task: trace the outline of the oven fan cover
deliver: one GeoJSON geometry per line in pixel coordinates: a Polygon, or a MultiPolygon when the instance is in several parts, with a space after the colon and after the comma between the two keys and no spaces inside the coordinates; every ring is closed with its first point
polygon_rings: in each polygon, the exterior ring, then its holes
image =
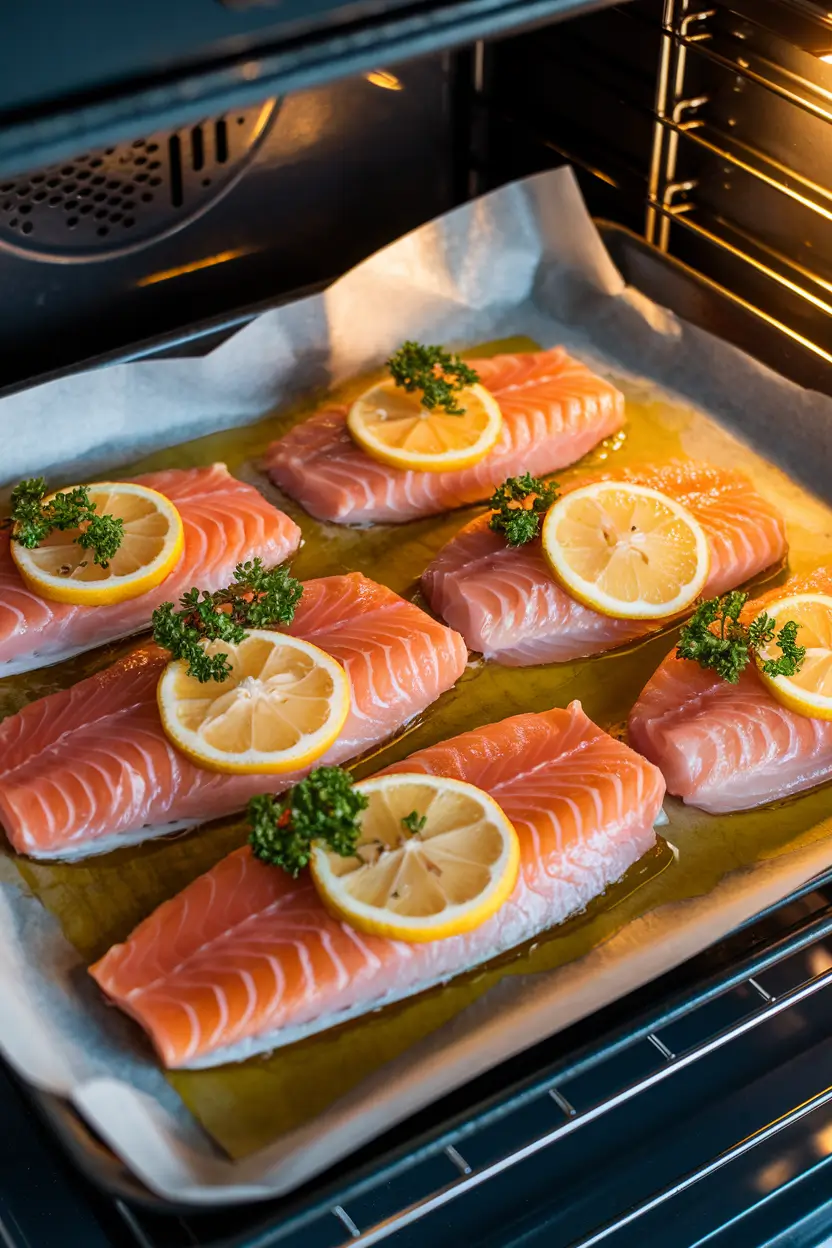
{"type": "Polygon", "coordinates": [[[180,130],[163,132],[90,153],[0,184],[0,246],[34,259],[63,262],[103,259],[136,250],[172,233],[208,209],[232,187],[246,169],[270,127],[278,107],[274,100],[248,110],[241,110],[180,130]]]}

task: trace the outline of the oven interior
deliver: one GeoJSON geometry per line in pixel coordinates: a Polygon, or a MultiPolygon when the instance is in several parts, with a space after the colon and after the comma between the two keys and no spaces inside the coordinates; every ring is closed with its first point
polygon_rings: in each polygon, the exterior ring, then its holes
{"type": "MultiPolygon", "coordinates": [[[[35,98],[22,58],[0,97],[0,388],[7,392],[88,363],[158,353],[202,352],[258,309],[326,282],[400,234],[465,200],[527,174],[569,161],[624,277],[661,302],[802,383],[832,394],[832,182],[825,172],[832,143],[832,15],[812,0],[634,0],[621,4],[455,4],[287,5],[285,49],[237,64],[219,57],[211,80],[189,76],[183,29],[173,22],[152,82],[134,90],[130,111],[98,96],[92,61],[75,64],[64,113],[35,98]],[[312,38],[313,10],[344,9],[344,20],[312,38]]],[[[64,1167],[45,1135],[22,1152],[3,1147],[8,1168],[41,1172],[77,1243],[332,1248],[345,1244],[446,1245],[460,1238],[483,1248],[543,1245],[811,1245],[823,1243],[831,1220],[832,1062],[827,1023],[832,978],[832,873],[668,977],[506,1064],[397,1129],[307,1189],[272,1205],[195,1216],[159,1208],[128,1190],[108,1197],[64,1167]]],[[[42,1243],[37,1200],[0,1208],[18,1242],[42,1243]]],[[[238,0],[233,18],[271,32],[275,10],[238,0]]],[[[129,58],[101,5],[101,50],[129,58]]],[[[16,1092],[9,1081],[9,1142],[18,1136],[16,1092]]]]}
{"type": "MultiPolygon", "coordinates": [[[[744,0],[706,6],[693,0],[634,0],[490,39],[482,39],[342,77],[337,63],[320,67],[315,86],[283,92],[288,73],[254,85],[242,104],[230,93],[226,110],[161,129],[141,125],[156,116],[141,90],[109,105],[110,144],[70,148],[71,117],[33,119],[23,106],[0,112],[0,387],[5,391],[101,357],[123,357],[164,338],[231,321],[247,310],[328,281],[391,239],[468,198],[520,176],[568,161],[575,166],[593,215],[627,228],[650,245],[640,253],[613,242],[626,276],[659,298],[667,269],[652,262],[656,251],[673,257],[727,294],[729,311],[708,327],[750,349],[747,326],[755,322],[777,356],[773,364],[797,380],[822,388],[831,348],[832,190],[823,183],[832,114],[832,18],[815,0],[744,0]],[[30,142],[24,152],[2,138],[19,132],[30,142]]],[[[79,114],[93,119],[76,142],[106,134],[91,104],[79,114]]],[[[707,321],[704,295],[678,311],[694,321],[707,321]]],[[[435,41],[462,37],[468,27],[444,32],[437,17],[435,41]]],[[[542,0],[530,9],[583,8],[542,0]]],[[[370,65],[376,48],[367,35],[363,60],[370,65]]]]}

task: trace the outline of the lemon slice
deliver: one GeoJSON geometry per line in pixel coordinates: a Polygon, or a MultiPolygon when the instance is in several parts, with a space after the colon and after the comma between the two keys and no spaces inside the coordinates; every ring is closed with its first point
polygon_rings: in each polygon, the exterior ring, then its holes
{"type": "Polygon", "coordinates": [[[325,753],[338,737],[350,710],[350,685],[345,671],[330,655],[304,640],[267,630],[250,630],[240,644],[218,641],[204,643],[207,655],[227,654],[232,673],[223,681],[202,683],[187,674],[187,661],[178,659],[168,664],[158,683],[157,696],[164,732],[177,748],[199,766],[210,770],[238,773],[276,773],[302,768],[325,753]]]}
{"type": "Polygon", "coordinates": [[[469,783],[431,775],[401,773],[376,777],[355,786],[370,802],[360,817],[361,833],[356,857],[345,858],[328,851],[320,842],[313,845],[311,869],[316,889],[330,912],[364,933],[410,942],[439,940],[471,931],[489,919],[511,895],[518,877],[520,854],[517,833],[501,809],[489,795],[469,783]]]}
{"type": "Polygon", "coordinates": [[[545,516],[541,533],[544,554],[553,572],[572,597],[604,615],[628,619],[648,619],[669,617],[689,606],[701,593],[709,575],[709,550],[703,528],[686,508],[658,490],[627,483],[604,481],[578,488],[556,501],[545,516]]]}
{"type": "Polygon", "coordinates": [[[461,390],[456,398],[458,406],[465,409],[462,415],[450,415],[440,408],[429,411],[421,406],[418,395],[407,393],[391,380],[372,386],[352,405],[346,424],[354,441],[372,458],[397,469],[434,472],[458,470],[472,466],[485,458],[497,442],[502,426],[502,416],[496,400],[483,386],[476,384],[461,390]]]}
{"type": "Polygon", "coordinates": [[[89,496],[97,512],[123,519],[123,538],[120,546],[106,568],[94,563],[93,554],[74,542],[80,530],[53,531],[37,548],[27,549],[12,540],[11,553],[19,572],[29,588],[44,598],[69,604],[100,605],[120,602],[138,597],[160,584],[170,573],[181,558],[184,544],[183,525],[178,511],[171,501],[158,492],[142,485],[126,483],[97,483],[88,487],[89,496]]]}
{"type": "MultiPolygon", "coordinates": [[[[822,719],[832,719],[832,597],[823,594],[805,593],[781,599],[767,608],[768,615],[775,620],[777,632],[787,620],[793,620],[799,625],[796,644],[806,648],[806,656],[798,673],[792,677],[767,675],[760,670],[760,677],[775,698],[789,709],[806,716],[822,719]]],[[[760,651],[759,657],[762,661],[780,658],[780,650],[775,640],[760,651]]]]}

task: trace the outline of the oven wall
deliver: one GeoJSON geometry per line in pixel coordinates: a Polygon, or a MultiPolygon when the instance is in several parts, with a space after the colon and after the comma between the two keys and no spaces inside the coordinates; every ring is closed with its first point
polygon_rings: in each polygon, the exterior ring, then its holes
{"type": "Polygon", "coordinates": [[[626,226],[729,291],[758,318],[784,327],[800,350],[832,363],[832,62],[832,18],[810,0],[733,0],[705,5],[695,0],[634,0],[520,34],[374,71],[234,114],[83,157],[0,185],[0,389],[333,278],[377,248],[463,199],[567,160],[574,165],[593,214],[626,226]]]}
{"type": "Polygon", "coordinates": [[[175,133],[146,136],[144,141],[85,155],[0,185],[0,387],[7,387],[98,355],[332,278],[389,241],[452,206],[459,193],[454,181],[455,60],[445,54],[289,96],[281,101],[175,133]]]}

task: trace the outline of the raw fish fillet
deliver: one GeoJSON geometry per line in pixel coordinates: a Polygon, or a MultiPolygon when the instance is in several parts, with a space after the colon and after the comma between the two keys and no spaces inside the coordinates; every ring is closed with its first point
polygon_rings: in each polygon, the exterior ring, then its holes
{"type": "Polygon", "coordinates": [[[0,677],[31,670],[141,630],[148,625],[153,611],[162,601],[175,600],[195,585],[212,592],[230,584],[236,564],[259,556],[268,567],[280,564],[298,549],[301,533],[297,525],[252,487],[232,478],[224,464],[217,463],[208,467],[152,473],[134,479],[166,495],[178,507],[185,530],[185,549],[179,564],[159,586],[138,598],[112,605],[90,606],[65,604],[43,599],[25,586],[11,557],[9,535],[0,531],[0,677]]]}
{"type": "Polygon", "coordinates": [[[575,701],[568,708],[515,716],[418,752],[389,770],[438,774],[473,782],[493,795],[516,827],[521,843],[521,874],[511,899],[485,924],[467,935],[416,945],[365,936],[328,915],[306,873],[296,880],[256,859],[246,847],[233,853],[142,922],[124,944],[114,946],[90,971],[107,995],[146,1029],[167,1067],[200,1067],[241,1059],[288,1043],[422,990],[516,946],[581,910],[655,844],[654,826],[666,790],[659,770],[594,725],[575,701]]]}
{"type": "MultiPolygon", "coordinates": [[[[464,636],[469,648],[505,666],[517,666],[566,661],[601,653],[649,634],[658,627],[657,623],[617,619],[602,615],[574,600],[552,577],[538,540],[518,548],[508,548],[503,537],[488,528],[490,513],[468,524],[444,547],[422,576],[422,589],[433,610],[464,636]]],[[[570,488],[608,477],[660,489],[686,505],[701,523],[708,539],[712,570],[704,593],[710,597],[737,586],[784,558],[787,547],[784,523],[775,506],[760,495],[742,474],[695,463],[680,463],[657,469],[648,467],[596,473],[572,482],[570,488]]]]}
{"type": "Polygon", "coordinates": [[[540,476],[575,462],[605,438],[618,431],[624,423],[624,398],[617,390],[557,347],[545,352],[501,356],[470,361],[477,370],[483,385],[495,395],[503,415],[503,429],[494,450],[480,463],[465,470],[442,473],[402,471],[376,462],[355,445],[346,429],[347,405],[336,406],[320,411],[270,446],[265,463],[274,482],[318,519],[345,524],[400,523],[486,499],[505,478],[527,470],[540,476]]]}
{"type": "MultiPolygon", "coordinates": [[[[163,732],[156,704],[156,686],[169,654],[150,644],[81,683],[33,703],[0,724],[0,821],[16,851],[33,857],[72,858],[99,853],[203,822],[241,809],[252,794],[275,789],[275,775],[231,776],[198,768],[175,749],[163,732]]],[[[352,685],[352,710],[337,742],[318,762],[340,763],[383,741],[452,686],[464,669],[468,655],[461,637],[383,586],[355,573],[308,581],[289,632],[312,641],[344,664],[352,685]]],[[[294,783],[307,769],[278,778],[283,789],[294,783]]]]}
{"type": "MultiPolygon", "coordinates": [[[[663,770],[669,792],[682,798],[685,803],[715,814],[749,809],[812,788],[832,778],[832,722],[803,716],[782,706],[770,695],[750,664],[734,686],[690,660],[680,660],[673,653],[662,663],[641,694],[629,719],[629,737],[633,746],[663,770]]],[[[789,594],[807,592],[832,594],[832,569],[821,569],[807,576],[792,578],[787,584],[748,604],[743,619],[750,620],[773,601],[789,594]]]]}

